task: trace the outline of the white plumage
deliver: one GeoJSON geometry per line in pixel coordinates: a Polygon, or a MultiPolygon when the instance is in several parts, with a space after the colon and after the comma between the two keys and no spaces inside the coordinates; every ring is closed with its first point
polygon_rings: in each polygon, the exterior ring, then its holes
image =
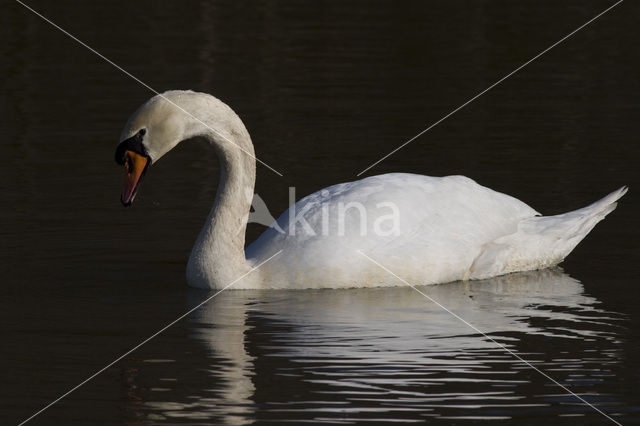
{"type": "Polygon", "coordinates": [[[247,248],[246,255],[251,264],[258,264],[281,249],[281,254],[263,266],[263,274],[269,274],[269,288],[290,288],[294,282],[306,288],[364,287],[398,285],[403,283],[357,251],[361,251],[412,284],[433,284],[469,279],[481,279],[513,272],[545,268],[560,263],[595,225],[615,208],[615,203],[627,190],[622,188],[589,207],[559,216],[542,217],[533,209],[517,199],[482,186],[464,176],[433,177],[411,174],[395,173],[370,177],[354,182],[335,185],[305,197],[295,205],[296,212],[305,212],[302,216],[316,233],[312,234],[286,210],[277,221],[282,233],[271,227],[247,248]],[[398,207],[399,231],[397,235],[381,235],[373,229],[376,219],[390,213],[387,209],[379,208],[378,204],[391,201],[398,207]],[[355,207],[345,215],[340,215],[340,205],[361,204],[366,208],[366,232],[362,235],[361,223],[364,217],[355,207]],[[322,220],[328,221],[328,233],[322,233],[322,220]],[[339,229],[339,219],[344,216],[344,234],[339,229]]]}
{"type": "Polygon", "coordinates": [[[538,269],[555,265],[562,261],[596,224],[615,208],[617,200],[627,192],[623,187],[588,207],[561,215],[545,217],[521,201],[482,186],[463,176],[433,177],[400,173],[381,175],[332,186],[305,197],[280,216],[277,227],[270,228],[244,251],[244,239],[255,180],[255,162],[251,140],[242,122],[228,106],[210,95],[188,91],[171,91],[153,98],[136,111],[123,131],[123,140],[138,134],[144,128],[143,152],[154,162],[180,142],[197,136],[204,137],[216,148],[221,164],[222,176],[215,203],[191,253],[187,269],[187,280],[191,286],[206,288],[222,288],[233,282],[233,288],[334,288],[406,285],[375,263],[372,259],[412,284],[431,284],[470,279],[481,279],[513,272],[538,269]]]}

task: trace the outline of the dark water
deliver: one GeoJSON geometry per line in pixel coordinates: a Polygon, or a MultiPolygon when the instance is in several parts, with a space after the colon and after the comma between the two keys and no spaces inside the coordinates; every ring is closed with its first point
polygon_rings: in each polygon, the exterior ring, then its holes
{"type": "MultiPolygon", "coordinates": [[[[211,152],[200,144],[184,145],[152,168],[134,208],[124,210],[118,203],[123,171],[113,163],[113,151],[126,118],[152,93],[15,2],[0,4],[0,132],[0,190],[2,369],[0,392],[2,424],[19,423],[209,295],[185,287],[185,261],[214,196],[219,168],[211,152]]],[[[283,178],[259,166],[257,190],[274,214],[286,209],[289,186],[295,186],[299,197],[328,185],[355,179],[358,172],[613,3],[600,1],[542,2],[278,2],[31,2],[34,8],[158,90],[189,88],[215,94],[236,109],[252,134],[258,157],[283,173],[283,178]]],[[[390,289],[286,292],[225,292],[31,421],[35,424],[205,424],[426,421],[442,424],[488,424],[499,420],[513,424],[607,424],[607,419],[407,287],[390,289]]],[[[627,183],[632,188],[617,210],[598,226],[559,269],[482,281],[426,287],[422,290],[625,425],[640,423],[640,322],[637,266],[640,262],[638,216],[640,95],[637,5],[627,1],[370,171],[376,173],[399,171],[433,175],[464,174],[492,188],[512,194],[548,215],[580,207],[627,183]]],[[[248,242],[264,229],[251,224],[248,242]]]]}

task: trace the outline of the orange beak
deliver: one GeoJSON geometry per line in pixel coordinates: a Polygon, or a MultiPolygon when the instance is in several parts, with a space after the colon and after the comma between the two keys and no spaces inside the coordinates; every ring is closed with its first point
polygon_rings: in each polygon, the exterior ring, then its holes
{"type": "Polygon", "coordinates": [[[124,155],[125,179],[124,187],[121,197],[121,201],[124,206],[130,206],[134,199],[143,177],[149,164],[149,157],[142,155],[130,150],[127,150],[124,155]]]}

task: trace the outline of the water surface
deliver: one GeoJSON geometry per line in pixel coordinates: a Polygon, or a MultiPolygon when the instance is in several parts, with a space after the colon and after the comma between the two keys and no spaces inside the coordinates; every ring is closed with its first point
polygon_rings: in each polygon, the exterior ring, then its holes
{"type": "MultiPolygon", "coordinates": [[[[213,152],[201,143],[185,144],[152,168],[132,210],[118,204],[123,171],[113,163],[113,152],[125,120],[151,93],[20,6],[7,1],[0,6],[1,144],[0,192],[4,208],[0,210],[2,360],[1,423],[15,425],[210,295],[186,288],[184,273],[188,253],[213,200],[219,171],[213,152]]],[[[538,2],[324,2],[305,5],[284,1],[261,4],[230,2],[118,2],[34,1],[29,4],[158,90],[188,88],[213,93],[236,109],[252,135],[258,157],[283,173],[284,178],[258,166],[257,191],[275,215],[286,209],[290,185],[299,197],[335,183],[354,180],[357,173],[610,5],[604,1],[538,2]]],[[[33,420],[31,424],[205,424],[428,421],[433,423],[606,424],[606,419],[408,287],[368,290],[224,293],[33,420]]],[[[584,206],[625,183],[632,187],[619,206],[569,257],[562,269],[422,288],[427,294],[626,425],[640,422],[638,280],[638,144],[640,104],[637,4],[624,3],[370,171],[468,175],[483,184],[518,197],[548,215],[584,206]]],[[[247,240],[252,242],[264,228],[250,225],[247,240]]]]}

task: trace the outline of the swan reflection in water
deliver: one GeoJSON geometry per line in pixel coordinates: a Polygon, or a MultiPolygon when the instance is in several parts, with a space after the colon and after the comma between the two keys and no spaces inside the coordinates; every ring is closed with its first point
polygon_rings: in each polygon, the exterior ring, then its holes
{"type": "MultiPolygon", "coordinates": [[[[431,417],[466,419],[507,419],[533,415],[594,416],[598,414],[475,331],[409,287],[364,289],[285,291],[224,291],[192,315],[187,325],[188,339],[195,340],[205,354],[196,366],[183,367],[199,371],[202,389],[188,383],[191,377],[177,377],[162,384],[167,392],[145,395],[146,402],[136,407],[142,417],[171,420],[179,417],[194,422],[215,420],[219,423],[242,424],[259,419],[277,421],[425,420],[431,417]],[[189,396],[177,391],[180,386],[190,386],[189,396]]],[[[575,391],[608,412],[616,408],[615,390],[605,389],[607,376],[612,376],[622,349],[617,337],[625,323],[623,315],[599,309],[599,300],[584,294],[583,284],[557,269],[512,274],[487,280],[424,286],[420,290],[575,391]]],[[[194,290],[188,295],[188,306],[194,306],[210,294],[194,290]]]]}

